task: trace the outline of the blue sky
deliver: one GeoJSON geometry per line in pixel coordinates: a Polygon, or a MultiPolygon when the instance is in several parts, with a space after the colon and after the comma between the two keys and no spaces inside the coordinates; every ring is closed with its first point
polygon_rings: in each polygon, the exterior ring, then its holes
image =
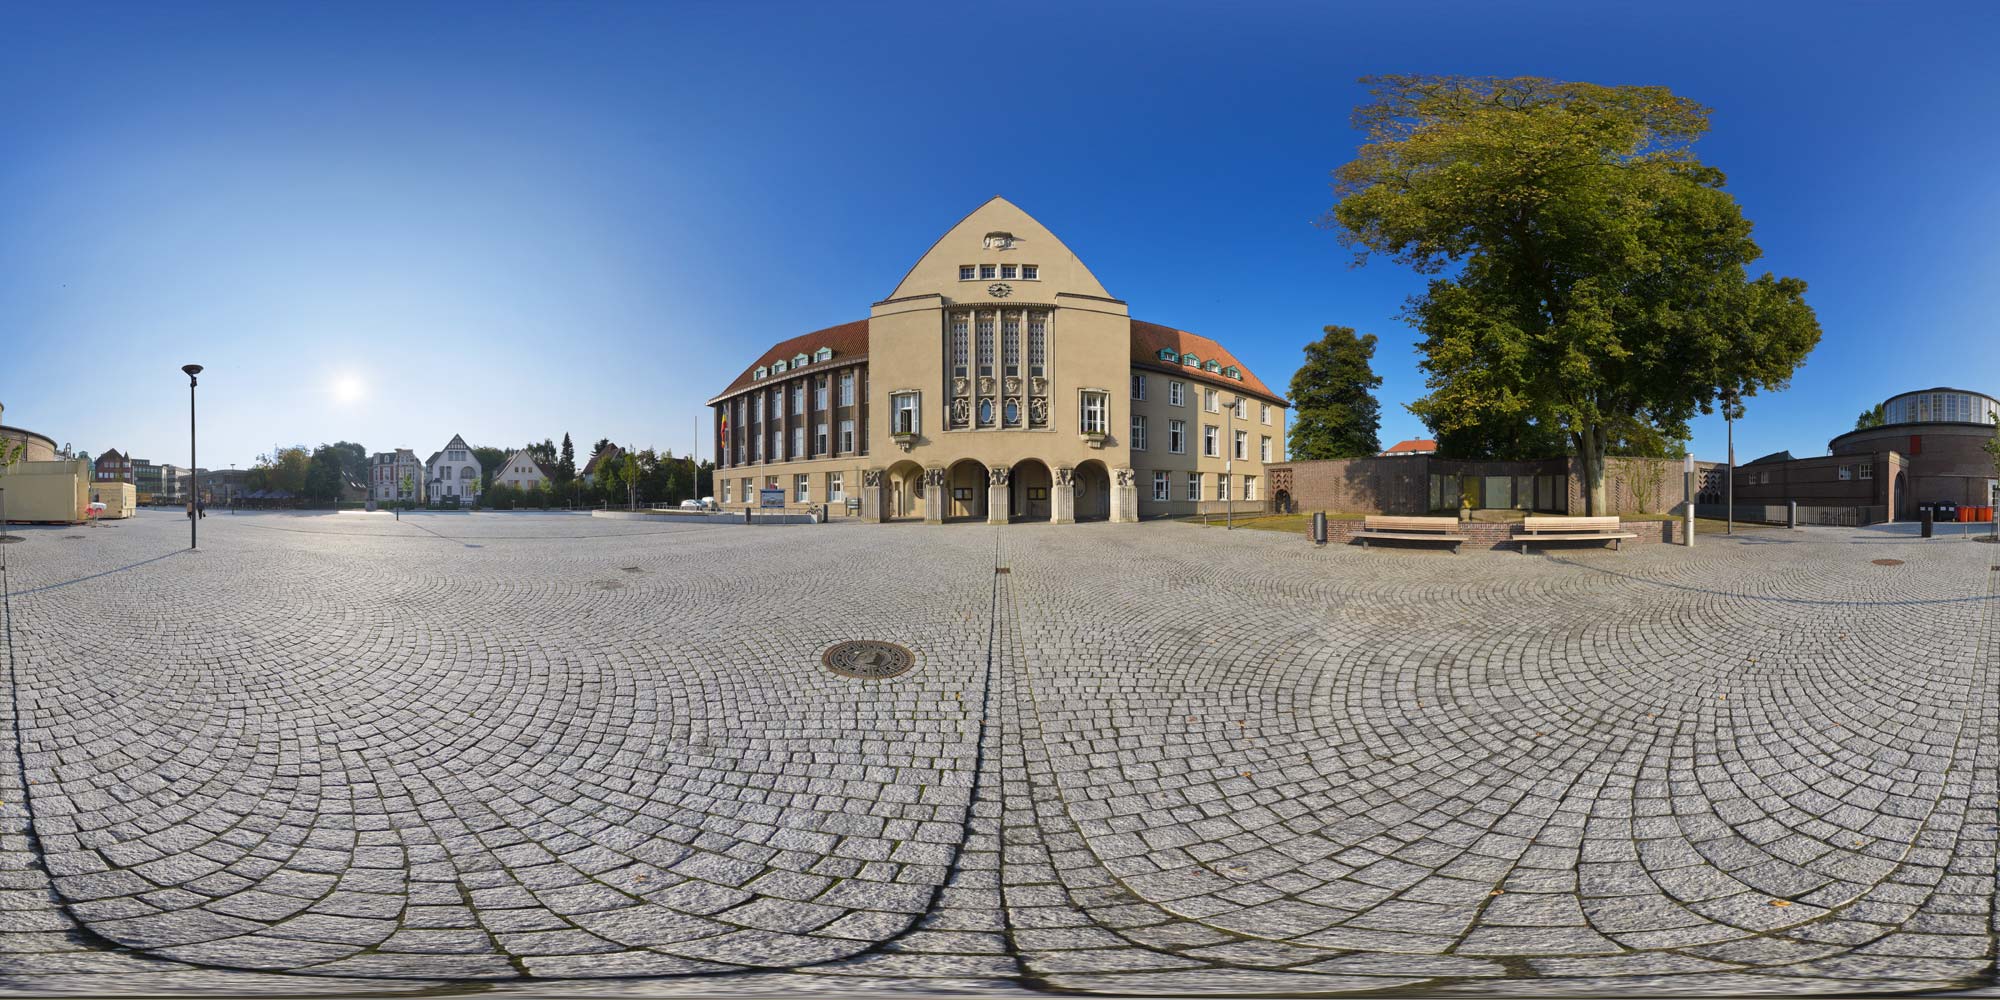
{"type": "MultiPolygon", "coordinates": [[[[1943,383],[2000,393],[1995,243],[1999,4],[1204,4],[1164,3],[1062,7],[854,4],[344,4],[10,5],[0,20],[0,394],[7,420],[86,449],[186,461],[184,362],[202,362],[202,465],[246,465],[275,443],[344,440],[430,452],[454,433],[501,447],[568,433],[687,452],[705,401],[769,341],[863,316],[940,233],[991,194],[1004,194],[1059,233],[1137,317],[1218,337],[1274,387],[1288,383],[1303,344],[1332,322],[1379,334],[1385,445],[1423,430],[1403,406],[1423,392],[1412,332],[1397,316],[1419,279],[1383,260],[1352,270],[1345,249],[1313,223],[1331,205],[1327,174],[1355,149],[1348,113],[1364,96],[1356,77],[1391,71],[1521,74],[1669,87],[1716,109],[1700,155],[1726,171],[1774,271],[1806,279],[1826,336],[1786,393],[1754,399],[1738,432],[1741,459],[1783,448],[1810,455],[1885,395],[1943,383]]],[[[1723,457],[1720,418],[1696,424],[1696,453],[1723,457]]]]}

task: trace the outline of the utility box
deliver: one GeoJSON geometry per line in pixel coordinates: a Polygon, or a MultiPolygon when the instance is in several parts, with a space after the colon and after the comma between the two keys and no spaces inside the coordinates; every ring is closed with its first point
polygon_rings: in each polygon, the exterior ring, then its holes
{"type": "Polygon", "coordinates": [[[132,483],[115,481],[101,481],[89,483],[89,491],[93,501],[105,503],[105,510],[97,516],[107,519],[128,518],[134,516],[137,506],[136,486],[132,483]]]}
{"type": "MultiPolygon", "coordinates": [[[[20,462],[0,472],[0,489],[4,489],[5,516],[8,521],[73,524],[83,521],[91,486],[91,464],[85,461],[56,461],[20,462]]],[[[129,490],[136,490],[129,484],[123,484],[129,490]]]]}

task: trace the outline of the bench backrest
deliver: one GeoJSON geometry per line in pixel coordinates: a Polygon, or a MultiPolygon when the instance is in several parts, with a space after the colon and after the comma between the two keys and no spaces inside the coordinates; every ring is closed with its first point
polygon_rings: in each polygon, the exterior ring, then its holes
{"type": "Polygon", "coordinates": [[[1369,515],[1364,517],[1364,530],[1373,531],[1429,531],[1454,532],[1459,529],[1460,523],[1456,517],[1429,517],[1369,515]]]}
{"type": "Polygon", "coordinates": [[[1546,531],[1610,531],[1619,529],[1621,522],[1618,516],[1528,516],[1523,519],[1523,530],[1531,532],[1546,531]]]}

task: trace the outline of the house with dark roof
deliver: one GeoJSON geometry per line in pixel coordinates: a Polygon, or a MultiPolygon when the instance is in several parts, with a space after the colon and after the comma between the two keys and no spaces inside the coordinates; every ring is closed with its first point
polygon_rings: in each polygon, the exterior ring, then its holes
{"type": "Polygon", "coordinates": [[[713,397],[717,501],[726,506],[819,506],[871,520],[1122,521],[1226,508],[1263,509],[1265,464],[1283,462],[1287,403],[1216,338],[1137,319],[1054,233],[1012,203],[995,196],[945,232],[863,318],[776,341],[713,397]]]}

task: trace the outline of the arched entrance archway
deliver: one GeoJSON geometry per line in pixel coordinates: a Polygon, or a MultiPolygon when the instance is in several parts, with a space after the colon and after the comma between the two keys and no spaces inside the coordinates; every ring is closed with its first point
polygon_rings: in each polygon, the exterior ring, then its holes
{"type": "Polygon", "coordinates": [[[1279,489],[1273,498],[1277,513],[1288,514],[1292,512],[1291,498],[1287,490],[1279,489]]]}
{"type": "Polygon", "coordinates": [[[1915,504],[1909,494],[1907,483],[1907,473],[1900,471],[1895,474],[1893,487],[1895,496],[1894,505],[1894,516],[1900,520],[1909,520],[1915,517],[1915,504]]]}
{"type": "Polygon", "coordinates": [[[1050,469],[1039,460],[1027,459],[1014,465],[1009,474],[1010,521],[1048,521],[1052,519],[1052,509],[1050,495],[1053,479],[1050,469]]]}
{"type": "Polygon", "coordinates": [[[943,517],[947,520],[984,520],[987,512],[987,488],[989,477],[986,467],[975,461],[966,458],[949,466],[946,482],[946,495],[940,500],[944,504],[943,517]]]}
{"type": "Polygon", "coordinates": [[[923,466],[913,461],[905,460],[893,464],[885,474],[885,504],[888,519],[919,518],[923,516],[923,466]]]}
{"type": "Polygon", "coordinates": [[[1110,515],[1110,478],[1108,470],[1102,462],[1094,459],[1082,462],[1075,468],[1073,488],[1074,494],[1074,516],[1077,521],[1096,520],[1108,520],[1110,515]]]}

